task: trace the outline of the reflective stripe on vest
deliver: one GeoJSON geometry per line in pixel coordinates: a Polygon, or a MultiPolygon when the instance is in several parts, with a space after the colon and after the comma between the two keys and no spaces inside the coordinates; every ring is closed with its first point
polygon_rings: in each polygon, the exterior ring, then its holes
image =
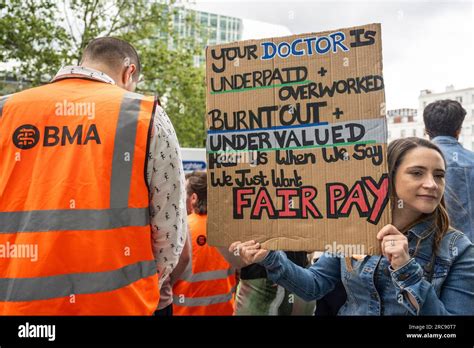
{"type": "Polygon", "coordinates": [[[231,301],[233,297],[235,290],[235,285],[229,292],[225,294],[217,295],[202,297],[197,297],[191,298],[183,296],[179,296],[173,295],[173,303],[176,305],[189,307],[202,306],[206,306],[215,304],[224,303],[231,301]]]}
{"type": "Polygon", "coordinates": [[[144,261],[138,263],[126,266],[120,269],[106,272],[70,274],[35,278],[15,278],[11,279],[5,278],[0,279],[0,301],[25,301],[42,300],[63,297],[72,295],[90,294],[115,290],[128,285],[143,278],[153,276],[156,272],[156,265],[155,261],[144,261]]]}
{"type": "Polygon", "coordinates": [[[118,209],[98,210],[56,210],[36,211],[14,212],[0,212],[0,233],[25,232],[40,232],[57,231],[80,230],[94,230],[111,229],[130,226],[146,226],[149,222],[149,208],[116,208],[118,209]]]}
{"type": "Polygon", "coordinates": [[[221,279],[225,279],[231,275],[235,274],[235,270],[231,268],[223,270],[210,271],[197,273],[192,275],[192,268],[188,265],[185,271],[182,275],[181,278],[187,282],[193,282],[208,281],[221,279]]]}
{"type": "Polygon", "coordinates": [[[127,207],[130,189],[133,158],[136,139],[136,132],[139,112],[140,108],[141,98],[129,99],[138,95],[128,92],[124,97],[120,109],[116,133],[115,132],[114,150],[112,164],[112,170],[110,196],[110,208],[120,208],[127,207]],[[130,161],[124,161],[124,154],[130,153],[130,161]]]}
{"type": "Polygon", "coordinates": [[[83,79],[67,79],[0,98],[0,133],[9,135],[0,139],[0,157],[9,159],[0,163],[0,244],[35,244],[38,249],[38,260],[32,261],[19,258],[8,258],[0,264],[0,314],[41,315],[151,315],[156,308],[159,296],[156,265],[151,248],[149,220],[149,194],[144,172],[147,155],[147,140],[154,110],[153,99],[123,90],[113,85],[83,79]],[[85,120],[83,114],[56,118],[54,106],[64,101],[74,103],[91,102],[97,110],[97,117],[85,120]],[[44,138],[28,148],[18,148],[18,143],[13,144],[14,132],[24,124],[34,126],[44,138]],[[87,143],[86,129],[95,126],[101,139],[87,143]],[[68,296],[77,295],[77,302],[70,302],[68,296]],[[16,154],[22,157],[16,165],[13,159],[16,154]]]}

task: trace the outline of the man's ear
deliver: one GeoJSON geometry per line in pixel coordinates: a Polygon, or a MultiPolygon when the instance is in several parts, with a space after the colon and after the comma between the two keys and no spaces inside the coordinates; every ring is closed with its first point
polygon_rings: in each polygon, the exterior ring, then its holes
{"type": "Polygon", "coordinates": [[[131,63],[128,67],[127,66],[123,74],[122,79],[124,84],[131,83],[133,79],[133,76],[136,71],[136,67],[135,64],[131,63]]]}

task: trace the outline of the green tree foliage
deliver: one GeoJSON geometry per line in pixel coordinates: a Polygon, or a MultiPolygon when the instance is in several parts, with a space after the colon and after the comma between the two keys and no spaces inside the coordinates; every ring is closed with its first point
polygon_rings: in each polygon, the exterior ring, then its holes
{"type": "MultiPolygon", "coordinates": [[[[195,56],[202,54],[202,47],[191,37],[180,37],[173,28],[173,14],[177,11],[172,4],[159,1],[137,0],[0,0],[0,62],[9,62],[3,74],[14,78],[18,81],[27,81],[29,86],[37,86],[50,80],[62,65],[79,64],[81,52],[91,39],[103,36],[112,36],[124,39],[136,46],[142,60],[144,81],[139,87],[139,92],[158,95],[175,127],[182,147],[200,147],[204,145],[205,137],[204,117],[205,113],[205,87],[204,68],[194,66],[195,56]]],[[[187,18],[188,28],[195,31],[200,29],[192,18],[187,18]]],[[[20,84],[18,89],[25,86],[20,84]]]]}

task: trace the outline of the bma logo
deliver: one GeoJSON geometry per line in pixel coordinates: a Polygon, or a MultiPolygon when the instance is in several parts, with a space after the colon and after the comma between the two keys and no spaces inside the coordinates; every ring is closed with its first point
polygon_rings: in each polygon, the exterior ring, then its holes
{"type": "Polygon", "coordinates": [[[200,246],[202,246],[206,244],[206,240],[207,240],[206,236],[202,235],[199,235],[196,240],[197,244],[200,246]]]}
{"type": "Polygon", "coordinates": [[[16,129],[13,135],[13,142],[15,146],[21,149],[29,149],[33,147],[38,143],[40,135],[38,128],[32,125],[26,125],[21,126],[16,129]]]}
{"type": "MultiPolygon", "coordinates": [[[[90,126],[86,126],[84,130],[84,125],[79,125],[72,131],[66,125],[61,128],[53,126],[45,126],[44,131],[44,135],[42,144],[44,147],[59,146],[64,146],[68,144],[87,145],[89,141],[94,141],[98,144],[101,144],[101,142],[97,128],[95,124],[91,124],[90,126]]],[[[40,131],[34,125],[22,125],[16,129],[13,135],[13,142],[15,146],[21,149],[29,149],[35,146],[40,141],[40,131]]]]}

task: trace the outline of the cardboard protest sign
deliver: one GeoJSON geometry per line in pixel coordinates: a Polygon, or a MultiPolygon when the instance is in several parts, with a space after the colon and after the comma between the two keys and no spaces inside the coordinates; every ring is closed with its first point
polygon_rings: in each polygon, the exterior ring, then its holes
{"type": "Polygon", "coordinates": [[[379,251],[379,243],[376,239],[377,232],[389,222],[387,165],[386,161],[387,133],[381,47],[381,24],[371,24],[358,27],[278,38],[237,42],[207,48],[207,102],[208,216],[208,240],[211,245],[228,246],[235,241],[257,240],[269,249],[344,252],[348,254],[372,254],[379,251]]]}

